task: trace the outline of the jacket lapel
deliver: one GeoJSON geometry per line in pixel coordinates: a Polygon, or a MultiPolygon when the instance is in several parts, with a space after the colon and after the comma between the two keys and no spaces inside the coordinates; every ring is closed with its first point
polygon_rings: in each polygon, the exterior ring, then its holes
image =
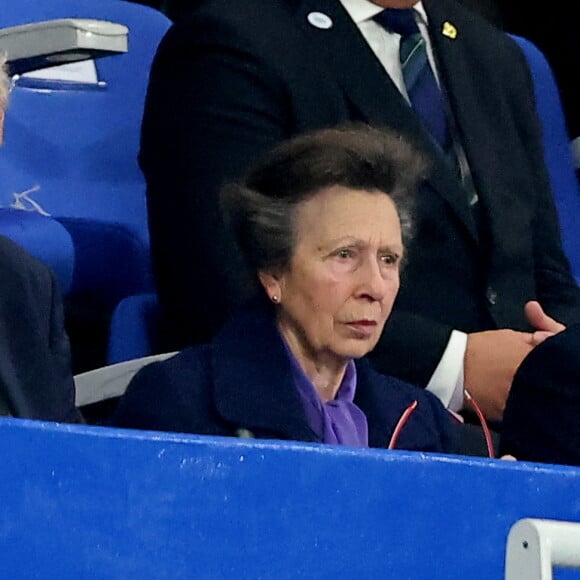
{"type": "Polygon", "coordinates": [[[464,192],[415,114],[410,109],[408,105],[366,42],[355,24],[338,0],[302,0],[296,13],[297,21],[314,53],[319,56],[343,91],[345,96],[362,121],[379,126],[387,126],[399,133],[406,135],[433,160],[429,182],[435,192],[445,198],[465,226],[473,239],[477,240],[477,234],[464,192]],[[330,17],[333,25],[329,28],[318,28],[310,23],[308,16],[316,11],[330,17]]]}
{"type": "Polygon", "coordinates": [[[357,370],[357,388],[355,402],[364,413],[367,419],[369,447],[380,448],[387,448],[394,429],[404,409],[395,395],[395,391],[382,385],[376,385],[376,380],[367,360],[362,359],[356,362],[357,370]]]}
{"type": "Polygon", "coordinates": [[[307,441],[317,441],[316,437],[308,424],[301,401],[292,381],[290,363],[268,306],[257,305],[242,311],[231,319],[212,343],[212,368],[214,379],[214,400],[218,413],[228,422],[239,429],[246,429],[262,437],[267,437],[307,441]]]}
{"type": "Polygon", "coordinates": [[[368,426],[369,447],[386,448],[398,423],[404,412],[414,400],[418,401],[418,406],[401,432],[396,449],[431,451],[440,451],[451,448],[450,433],[446,427],[450,427],[451,423],[438,422],[435,407],[419,389],[415,394],[409,386],[391,377],[378,374],[365,358],[357,361],[357,388],[355,402],[366,415],[368,426]]]}
{"type": "Polygon", "coordinates": [[[397,131],[419,136],[424,134],[419,122],[410,114],[406,102],[361,35],[358,29],[338,0],[303,0],[297,14],[298,22],[316,53],[324,62],[350,102],[364,120],[372,124],[381,125],[388,125],[397,131]],[[310,23],[309,16],[314,13],[322,13],[329,17],[333,25],[327,29],[318,28],[310,23]]]}
{"type": "MultiPolygon", "coordinates": [[[[513,156],[513,140],[503,138],[505,128],[501,127],[501,110],[504,105],[500,100],[496,100],[496,94],[502,94],[486,81],[482,81],[474,71],[483,69],[484,64],[474,59],[471,45],[486,32],[472,29],[473,16],[461,7],[446,0],[422,0],[429,18],[430,34],[438,63],[440,75],[454,118],[455,124],[469,163],[476,188],[480,197],[480,202],[488,217],[490,231],[494,231],[494,223],[489,217],[502,217],[505,213],[488,206],[496,202],[507,208],[514,202],[510,192],[505,191],[505,176],[497,169],[513,156]],[[484,180],[479,179],[479,175],[486,175],[484,180]],[[451,29],[456,34],[448,34],[451,29]]],[[[515,215],[515,208],[509,215],[515,215]]]]}

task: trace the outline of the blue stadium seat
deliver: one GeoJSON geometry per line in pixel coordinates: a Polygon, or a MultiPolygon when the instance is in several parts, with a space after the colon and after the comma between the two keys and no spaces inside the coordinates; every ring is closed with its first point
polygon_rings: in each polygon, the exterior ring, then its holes
{"type": "Polygon", "coordinates": [[[111,321],[108,344],[107,361],[109,365],[160,353],[162,349],[160,338],[160,310],[155,293],[133,295],[123,299],[116,308],[111,321]]]}
{"type": "Polygon", "coordinates": [[[75,257],[75,250],[71,236],[64,226],[57,221],[48,219],[36,213],[4,211],[0,211],[0,233],[21,246],[37,259],[51,266],[58,280],[61,292],[65,295],[69,293],[72,282],[75,257]]]}
{"type": "Polygon", "coordinates": [[[63,285],[73,294],[94,295],[111,310],[123,296],[152,290],[144,180],[137,164],[140,125],[150,66],[158,44],[171,23],[163,14],[145,6],[119,0],[21,0],[5,4],[0,12],[0,28],[57,18],[95,18],[120,23],[129,28],[129,52],[88,62],[88,70],[95,74],[95,80],[73,80],[21,77],[15,79],[5,126],[5,144],[0,153],[0,232],[11,236],[13,217],[18,223],[18,242],[50,265],[61,264],[70,251],[62,231],[59,238],[53,234],[59,226],[72,239],[74,263],[68,284],[63,285]],[[19,193],[31,191],[25,198],[19,198],[19,193]]]}
{"type": "Polygon", "coordinates": [[[580,282],[580,189],[575,173],[573,160],[558,89],[549,64],[539,49],[529,41],[520,37],[512,36],[521,48],[527,58],[535,85],[536,104],[542,124],[545,158],[558,211],[564,246],[576,280],[580,282]]]}

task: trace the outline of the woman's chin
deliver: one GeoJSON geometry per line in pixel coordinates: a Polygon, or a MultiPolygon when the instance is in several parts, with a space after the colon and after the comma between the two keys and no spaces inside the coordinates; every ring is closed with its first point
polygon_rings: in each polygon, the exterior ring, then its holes
{"type": "Polygon", "coordinates": [[[378,341],[378,337],[370,337],[365,340],[349,340],[348,343],[343,345],[335,351],[338,356],[345,359],[356,359],[361,358],[368,354],[375,346],[378,341]]]}

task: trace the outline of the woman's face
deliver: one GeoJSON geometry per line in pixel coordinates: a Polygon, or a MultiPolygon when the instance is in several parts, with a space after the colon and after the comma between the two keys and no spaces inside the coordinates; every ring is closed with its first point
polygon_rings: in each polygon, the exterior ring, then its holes
{"type": "Polygon", "coordinates": [[[278,325],[294,354],[299,360],[304,357],[314,361],[328,358],[341,360],[362,357],[376,345],[390,312],[399,288],[399,270],[403,247],[399,218],[394,203],[385,193],[355,190],[340,186],[334,186],[323,190],[298,206],[295,221],[296,239],[294,253],[288,271],[275,275],[261,273],[260,278],[269,296],[277,296],[279,305],[278,325]]]}

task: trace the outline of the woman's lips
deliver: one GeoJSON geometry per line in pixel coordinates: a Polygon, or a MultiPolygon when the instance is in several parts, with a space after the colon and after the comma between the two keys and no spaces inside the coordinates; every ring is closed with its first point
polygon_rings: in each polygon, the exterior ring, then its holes
{"type": "Polygon", "coordinates": [[[362,336],[368,336],[373,335],[375,331],[377,326],[377,322],[368,320],[359,320],[347,323],[347,326],[353,330],[358,334],[362,336]]]}

